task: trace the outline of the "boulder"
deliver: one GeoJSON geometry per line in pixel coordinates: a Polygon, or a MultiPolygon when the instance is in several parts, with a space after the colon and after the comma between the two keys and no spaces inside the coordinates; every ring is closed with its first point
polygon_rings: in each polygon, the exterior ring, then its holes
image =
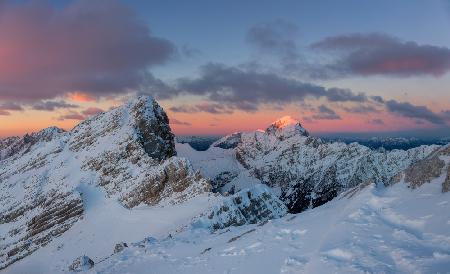
{"type": "Polygon", "coordinates": [[[69,266],[69,270],[75,272],[80,272],[85,271],[90,269],[94,266],[94,262],[92,259],[85,255],[84,255],[75,259],[71,265],[69,266]]]}

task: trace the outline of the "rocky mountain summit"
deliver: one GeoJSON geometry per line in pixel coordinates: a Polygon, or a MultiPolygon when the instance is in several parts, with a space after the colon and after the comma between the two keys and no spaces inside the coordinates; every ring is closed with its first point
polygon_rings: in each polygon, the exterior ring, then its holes
{"type": "Polygon", "coordinates": [[[292,213],[297,213],[326,203],[344,191],[357,185],[374,183],[388,185],[395,176],[400,172],[438,150],[440,146],[422,146],[407,150],[376,151],[355,143],[348,144],[337,142],[326,142],[316,137],[310,136],[307,130],[297,121],[290,117],[284,117],[272,123],[266,130],[259,130],[247,133],[236,133],[226,136],[214,143],[210,149],[202,154],[184,150],[180,147],[182,155],[191,159],[195,167],[201,169],[205,175],[212,179],[214,188],[222,192],[234,192],[246,187],[246,182],[251,181],[261,182],[273,188],[292,213]],[[211,165],[223,167],[214,169],[211,165]]]}
{"type": "Polygon", "coordinates": [[[209,192],[210,184],[194,170],[186,159],[176,157],[174,137],[170,129],[168,117],[156,101],[149,97],[142,96],[135,99],[122,106],[84,121],[68,132],[54,127],[22,137],[8,138],[0,142],[0,251],[0,269],[5,267],[37,250],[68,230],[83,217],[86,204],[84,193],[85,186],[91,186],[101,189],[108,199],[116,200],[127,209],[143,204],[151,205],[180,203],[201,193],[209,192]]]}

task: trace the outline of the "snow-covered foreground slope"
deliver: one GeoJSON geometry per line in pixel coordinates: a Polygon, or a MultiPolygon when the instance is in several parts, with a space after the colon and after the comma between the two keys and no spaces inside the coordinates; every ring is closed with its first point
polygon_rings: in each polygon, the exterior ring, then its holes
{"type": "Polygon", "coordinates": [[[290,215],[258,225],[248,225],[219,230],[212,234],[208,231],[199,229],[191,229],[158,241],[143,242],[127,248],[123,251],[100,263],[87,273],[105,274],[110,273],[301,273],[450,273],[450,193],[441,193],[442,182],[446,176],[441,176],[413,191],[404,183],[398,183],[389,187],[377,187],[373,184],[352,189],[325,205],[294,215],[290,215]]]}
{"type": "Polygon", "coordinates": [[[215,204],[215,197],[206,194],[197,196],[181,204],[166,206],[139,206],[131,210],[123,207],[119,202],[105,197],[103,192],[96,188],[88,185],[79,187],[83,195],[85,209],[83,218],[77,222],[66,232],[45,246],[40,248],[32,254],[6,268],[3,273],[28,273],[37,274],[60,273],[68,273],[68,267],[77,256],[88,255],[95,263],[103,260],[113,253],[115,245],[122,242],[133,242],[138,241],[150,235],[160,238],[164,238],[170,233],[174,233],[176,229],[190,223],[194,217],[198,215],[211,205],[215,204]]]}

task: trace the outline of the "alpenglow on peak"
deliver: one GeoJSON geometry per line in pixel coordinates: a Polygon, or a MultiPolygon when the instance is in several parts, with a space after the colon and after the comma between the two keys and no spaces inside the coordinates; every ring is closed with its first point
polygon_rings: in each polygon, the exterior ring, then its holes
{"type": "Polygon", "coordinates": [[[299,134],[304,136],[308,136],[309,134],[305,128],[301,125],[299,121],[295,119],[290,116],[285,116],[281,118],[280,118],[272,123],[267,129],[266,132],[269,133],[279,133],[275,135],[279,135],[281,132],[284,137],[288,137],[287,135],[299,134]]]}

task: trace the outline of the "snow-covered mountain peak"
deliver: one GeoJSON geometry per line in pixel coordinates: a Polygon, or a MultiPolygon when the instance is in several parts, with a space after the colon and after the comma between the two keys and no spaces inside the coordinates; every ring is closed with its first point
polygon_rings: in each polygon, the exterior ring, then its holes
{"type": "Polygon", "coordinates": [[[294,125],[299,124],[299,121],[295,119],[288,115],[283,117],[282,117],[272,123],[272,125],[276,126],[277,128],[281,128],[294,125]]]}
{"type": "Polygon", "coordinates": [[[295,119],[290,116],[285,116],[273,122],[266,130],[266,132],[270,134],[274,134],[278,137],[284,138],[288,138],[293,136],[296,135],[308,136],[309,134],[305,128],[301,125],[299,121],[295,119]]]}

